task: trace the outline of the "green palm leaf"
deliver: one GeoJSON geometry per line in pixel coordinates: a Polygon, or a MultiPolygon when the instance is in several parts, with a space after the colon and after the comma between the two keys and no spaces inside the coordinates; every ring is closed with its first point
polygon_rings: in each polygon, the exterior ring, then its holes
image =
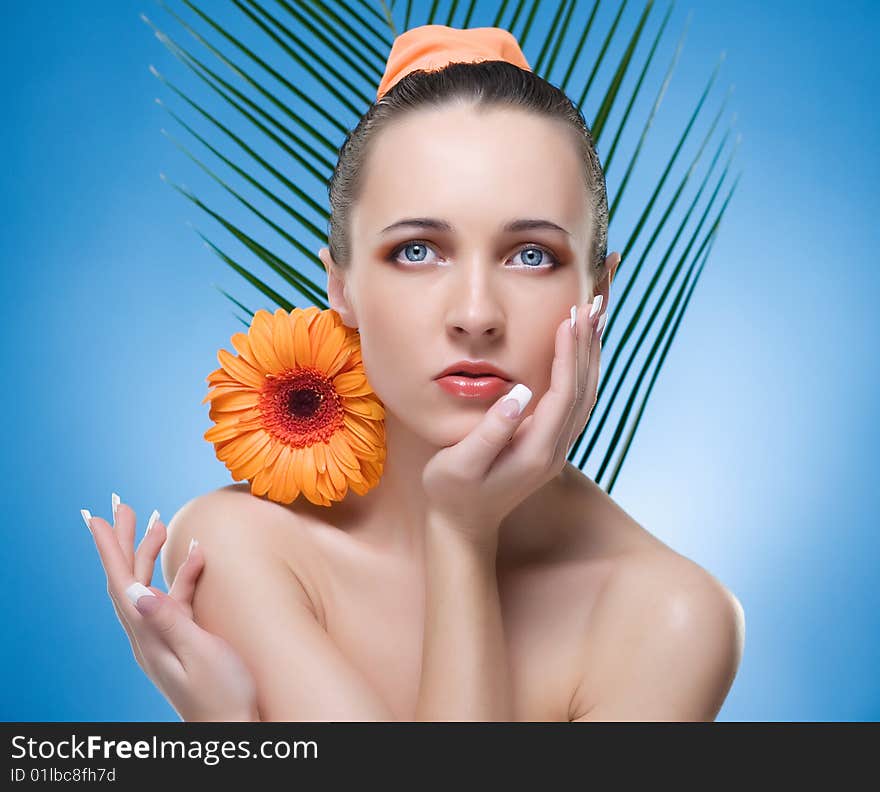
{"type": "MultiPolygon", "coordinates": [[[[626,132],[639,123],[632,110],[653,76],[652,66],[675,5],[669,5],[646,53],[639,51],[654,11],[654,0],[647,0],[627,34],[624,18],[628,0],[621,1],[606,32],[593,31],[601,0],[571,0],[543,4],[541,0],[501,0],[493,18],[474,3],[452,0],[442,14],[439,0],[432,0],[425,18],[416,18],[412,1],[230,0],[229,6],[289,62],[283,71],[272,66],[237,34],[190,0],[180,0],[206,29],[205,34],[160,0],[170,17],[221,66],[219,72],[143,15],[163,45],[245,125],[241,132],[150,66],[155,76],[222,136],[212,143],[160,100],[156,100],[178,124],[208,152],[290,220],[281,225],[163,129],[171,141],[253,217],[266,234],[280,237],[286,252],[276,252],[184,187],[168,182],[235,239],[282,283],[322,310],[328,307],[326,292],[293,261],[309,262],[325,275],[314,250],[328,241],[320,224],[329,221],[326,190],[342,140],[373,101],[393,39],[403,30],[430,23],[460,27],[501,26],[514,33],[534,70],[570,95],[587,118],[605,169],[609,198],[609,238],[626,238],[616,279],[626,273],[626,283],[609,314],[602,345],[610,352],[591,417],[568,456],[582,470],[594,451],[601,457],[595,479],[611,492],[634,438],[658,375],[706,264],[741,174],[737,177],[718,208],[714,208],[742,138],[738,135],[720,176],[711,177],[732,135],[735,115],[723,133],[696,191],[686,206],[679,207],[724,113],[732,88],[728,90],[683,173],[675,177],[678,159],[693,131],[704,124],[705,108],[726,53],[721,55],[632,229],[618,229],[613,223],[681,54],[692,15],[688,16],[621,179],[614,181],[609,177],[626,132]],[[617,37],[622,37],[622,52],[602,96],[594,102],[588,100],[617,37]],[[308,74],[324,94],[303,91],[289,75],[308,74]],[[675,230],[664,250],[651,253],[666,228],[675,230]],[[260,152],[267,141],[283,154],[276,161],[260,152]],[[290,161],[303,170],[303,179],[290,176],[290,161]],[[677,184],[669,197],[661,197],[670,178],[677,184]],[[220,75],[228,70],[244,91],[220,75]],[[636,287],[644,268],[648,284],[636,287]],[[603,140],[614,132],[606,154],[603,140]],[[581,58],[589,42],[593,56],[581,58]],[[645,236],[638,258],[633,251],[645,236]],[[618,113],[615,130],[606,129],[618,113]],[[623,92],[630,73],[634,84],[623,92]]],[[[271,303],[289,311],[295,304],[198,230],[207,247],[271,303]]],[[[249,316],[255,315],[242,302],[213,284],[231,303],[249,316]]],[[[236,312],[235,317],[248,328],[249,322],[236,312]]]]}

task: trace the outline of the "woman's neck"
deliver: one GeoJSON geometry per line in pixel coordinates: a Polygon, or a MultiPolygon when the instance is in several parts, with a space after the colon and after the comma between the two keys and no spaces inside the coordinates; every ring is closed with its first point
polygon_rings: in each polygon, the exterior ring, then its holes
{"type": "MultiPolygon", "coordinates": [[[[424,544],[424,529],[429,517],[421,482],[424,466],[441,448],[414,434],[390,414],[386,412],[386,458],[382,476],[378,484],[363,496],[350,491],[344,499],[330,507],[334,510],[334,522],[350,534],[380,551],[420,560],[424,544]]],[[[561,517],[561,499],[566,477],[564,472],[543,486],[523,501],[502,523],[498,540],[510,547],[519,545],[523,539],[527,545],[553,540],[547,532],[548,497],[558,508],[561,517]],[[542,539],[534,536],[535,521],[546,526],[542,539]]]]}

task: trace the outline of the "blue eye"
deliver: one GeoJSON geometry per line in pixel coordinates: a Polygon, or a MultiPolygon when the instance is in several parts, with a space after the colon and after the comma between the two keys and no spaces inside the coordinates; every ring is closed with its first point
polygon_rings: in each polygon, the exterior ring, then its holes
{"type": "MultiPolygon", "coordinates": [[[[528,259],[531,263],[526,264],[525,269],[555,269],[562,264],[554,254],[544,247],[536,245],[529,245],[521,248],[516,255],[529,251],[531,254],[528,259]],[[549,258],[551,263],[547,266],[540,266],[545,258],[549,258]],[[541,256],[535,255],[536,250],[541,256]]],[[[427,251],[432,247],[427,243],[420,240],[412,240],[396,247],[389,255],[388,260],[397,263],[404,264],[396,258],[401,252],[409,250],[415,252],[413,256],[406,254],[406,260],[411,263],[422,263],[426,261],[427,251]]]]}
{"type": "MultiPolygon", "coordinates": [[[[533,252],[539,252],[541,255],[536,264],[540,265],[544,259],[549,257],[552,263],[549,267],[543,267],[547,269],[554,269],[560,265],[559,260],[548,250],[540,246],[530,245],[519,250],[518,254],[526,252],[532,252],[532,254],[529,258],[534,264],[536,257],[533,252]]],[[[530,264],[525,268],[541,269],[541,267],[530,264]]]]}
{"type": "Polygon", "coordinates": [[[411,249],[417,250],[415,257],[411,258],[408,254],[406,257],[408,262],[419,263],[425,261],[425,256],[427,252],[428,246],[424,243],[420,241],[410,241],[396,248],[391,254],[391,260],[396,260],[399,253],[404,250],[411,249]]]}

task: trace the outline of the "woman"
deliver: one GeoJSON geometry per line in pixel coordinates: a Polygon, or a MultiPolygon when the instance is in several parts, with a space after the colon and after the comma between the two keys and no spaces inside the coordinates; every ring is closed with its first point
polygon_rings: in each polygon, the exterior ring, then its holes
{"type": "Polygon", "coordinates": [[[349,328],[357,328],[369,383],[384,404],[387,456],[379,485],[323,508],[300,497],[288,506],[252,495],[244,482],[199,496],[182,507],[167,527],[156,518],[135,554],[135,513],[114,501],[115,524],[88,517],[108,576],[108,588],[139,662],[184,720],[463,720],[508,721],[713,720],[731,686],[742,652],[744,616],[736,598],[709,573],[656,539],[566,458],[586,422],[597,394],[601,334],[619,253],[607,254],[607,203],[604,177],[582,116],[563,93],[531,72],[513,36],[497,27],[461,31],[428,24],[397,37],[378,98],[343,146],[331,184],[329,245],[318,252],[327,271],[329,303],[349,328]],[[159,549],[170,594],[146,588],[159,549]],[[441,375],[464,370],[471,360],[470,374],[492,370],[501,377],[471,381],[441,375]],[[510,418],[501,409],[511,391],[523,412],[510,418]]]}

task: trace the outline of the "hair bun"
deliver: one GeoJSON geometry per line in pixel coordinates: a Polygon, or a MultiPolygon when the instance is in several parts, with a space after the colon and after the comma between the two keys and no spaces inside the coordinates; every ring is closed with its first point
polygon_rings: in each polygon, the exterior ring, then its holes
{"type": "Polygon", "coordinates": [[[377,91],[377,100],[383,96],[394,84],[411,72],[420,69],[431,71],[441,69],[452,62],[477,62],[487,60],[504,60],[525,70],[532,71],[515,37],[508,30],[498,27],[487,27],[460,29],[438,24],[429,24],[412,28],[395,37],[386,65],[385,71],[377,91]]]}

